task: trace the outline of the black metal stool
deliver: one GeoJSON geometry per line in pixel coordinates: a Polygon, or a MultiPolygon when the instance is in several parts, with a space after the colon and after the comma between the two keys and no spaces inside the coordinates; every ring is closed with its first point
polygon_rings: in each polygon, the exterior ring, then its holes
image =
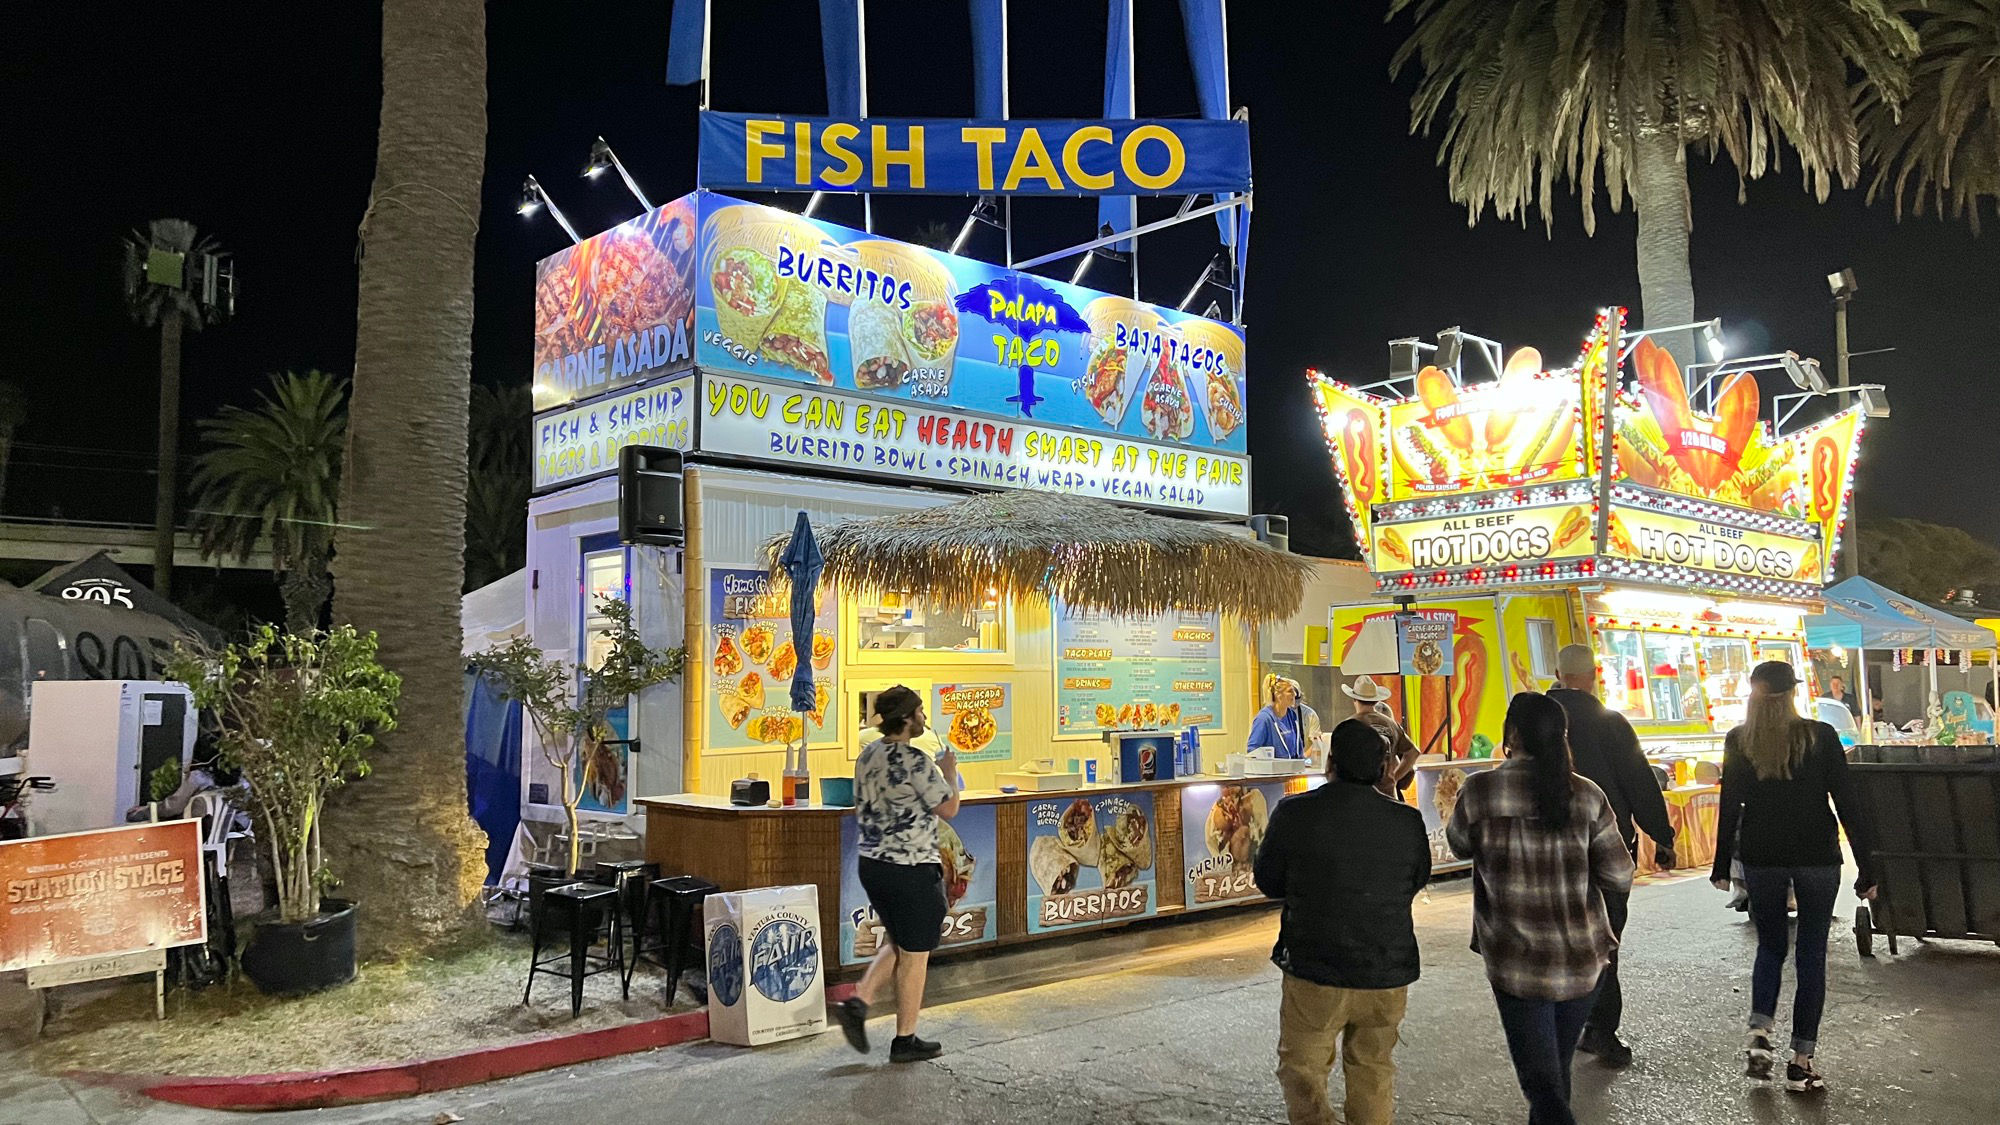
{"type": "Polygon", "coordinates": [[[658,864],[643,860],[598,861],[595,866],[595,882],[616,888],[620,894],[619,908],[623,914],[626,931],[632,940],[632,954],[625,967],[627,988],[643,942],[646,926],[647,883],[658,877],[658,864]]]}
{"type": "MultiPolygon", "coordinates": [[[[634,966],[641,957],[661,967],[669,974],[665,997],[670,1006],[673,1002],[682,973],[692,964],[700,964],[703,956],[698,951],[690,961],[689,952],[701,950],[703,904],[708,896],[721,890],[714,883],[692,876],[678,876],[652,880],[647,886],[646,915],[648,919],[648,929],[635,943],[634,966]]],[[[633,969],[627,967],[627,981],[633,969]]]]}
{"type": "MultiPolygon", "coordinates": [[[[530,972],[522,1003],[529,1004],[534,976],[538,973],[569,977],[571,984],[572,1018],[580,1015],[584,979],[607,971],[619,974],[622,983],[630,981],[623,946],[623,928],[617,888],[585,883],[577,883],[546,889],[530,924],[533,934],[530,972]],[[569,934],[569,953],[542,960],[543,937],[560,922],[569,934]],[[610,923],[604,955],[589,952],[603,922],[610,923]]],[[[624,995],[629,998],[629,984],[624,995]]]]}

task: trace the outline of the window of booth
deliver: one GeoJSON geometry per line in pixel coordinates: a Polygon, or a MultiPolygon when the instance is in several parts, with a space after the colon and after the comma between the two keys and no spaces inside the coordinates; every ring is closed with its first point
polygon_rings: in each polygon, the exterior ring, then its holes
{"type": "Polygon", "coordinates": [[[1555,620],[1543,618],[1530,618],[1525,622],[1529,653],[1531,674],[1539,680],[1553,679],[1557,674],[1558,634],[1555,620]]]}
{"type": "Polygon", "coordinates": [[[582,562],[582,580],[584,600],[580,650],[585,666],[596,667],[610,650],[611,621],[599,611],[601,597],[609,596],[623,600],[627,598],[625,548],[619,546],[592,550],[593,543],[586,542],[582,562]]]}
{"type": "Polygon", "coordinates": [[[1728,728],[1742,723],[1745,717],[1749,683],[1749,673],[1759,659],[1752,654],[1752,643],[1748,639],[1718,638],[1703,638],[1701,646],[1705,667],[1705,686],[1710,702],[1713,719],[1718,728],[1728,728]]]}
{"type": "Polygon", "coordinates": [[[1606,704],[1634,721],[1672,723],[1701,719],[1703,715],[1698,657],[1694,638],[1689,634],[1648,630],[1604,630],[1603,644],[1606,704]]]}
{"type": "Polygon", "coordinates": [[[921,594],[903,592],[861,593],[846,600],[857,664],[930,663],[1005,664],[1013,660],[1012,620],[1007,605],[996,597],[972,612],[932,608],[921,594]]]}

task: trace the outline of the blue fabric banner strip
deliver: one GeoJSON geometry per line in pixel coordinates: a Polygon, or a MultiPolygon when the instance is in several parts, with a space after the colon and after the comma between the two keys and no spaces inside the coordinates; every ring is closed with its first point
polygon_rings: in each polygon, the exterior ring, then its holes
{"type": "MultiPolygon", "coordinates": [[[[1134,113],[1134,98],[1132,0],[1108,0],[1108,8],[1103,113],[1105,119],[1130,119],[1134,113]]],[[[1099,230],[1107,226],[1113,231],[1125,230],[1137,225],[1137,200],[1129,194],[1107,195],[1099,200],[1099,230]]],[[[1133,240],[1127,239],[1114,244],[1113,249],[1127,252],[1133,248],[1133,240]]]]}
{"type": "Polygon", "coordinates": [[[837,118],[855,118],[861,116],[862,81],[859,0],[820,0],[824,65],[826,74],[828,115],[837,118]]]}
{"type": "Polygon", "coordinates": [[[1053,120],[845,119],[710,112],[701,116],[699,186],[720,190],[881,191],[900,194],[1018,195],[1167,195],[1244,191],[1250,180],[1248,130],[1244,122],[1172,120],[1065,121],[1053,120]]]}
{"type": "Polygon", "coordinates": [[[669,36],[666,85],[686,85],[699,83],[701,76],[706,14],[706,0],[673,0],[669,36]]]}
{"type": "Polygon", "coordinates": [[[974,116],[989,119],[1003,118],[1008,116],[1005,92],[1005,26],[1006,0],[969,0],[973,50],[974,116]]]}

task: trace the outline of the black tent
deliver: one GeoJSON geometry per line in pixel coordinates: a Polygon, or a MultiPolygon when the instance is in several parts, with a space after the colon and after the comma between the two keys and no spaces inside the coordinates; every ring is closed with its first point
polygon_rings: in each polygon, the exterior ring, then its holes
{"type": "Polygon", "coordinates": [[[28,589],[68,601],[78,601],[149,614],[164,619],[215,646],[224,640],[221,631],[189,614],[136,580],[102,550],[82,560],[59,566],[29,584],[28,589]]]}

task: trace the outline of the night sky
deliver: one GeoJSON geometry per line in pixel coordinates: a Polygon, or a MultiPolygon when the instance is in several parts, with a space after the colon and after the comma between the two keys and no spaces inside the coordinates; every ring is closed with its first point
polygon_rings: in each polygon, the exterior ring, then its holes
{"type": "MultiPolygon", "coordinates": [[[[5,317],[5,371],[32,399],[4,497],[7,516],[149,520],[158,340],[125,321],[118,291],[121,235],[153,217],[183,216],[236,252],[241,298],[237,321],[190,339],[184,375],[188,423],[227,402],[249,403],[268,371],[312,367],[347,372],[354,353],[355,230],[371,183],[379,91],[379,14],[367,4],[219,4],[17,8],[0,54],[10,133],[0,177],[0,317],[5,317]]],[[[1232,4],[1233,100],[1250,108],[1257,194],[1247,301],[1252,454],[1260,509],[1293,514],[1295,548],[1334,553],[1337,493],[1299,373],[1308,364],[1359,383],[1385,373],[1385,340],[1455,325],[1568,363],[1598,305],[1638,300],[1630,216],[1601,213],[1597,236],[1585,237],[1574,197],[1559,202],[1553,231],[1489,221],[1472,230],[1446,197],[1432,142],[1407,135],[1407,88],[1386,75],[1401,28],[1382,24],[1379,3],[1305,6],[1232,4]]],[[[1953,522],[2000,544],[1994,334],[2000,315],[2000,251],[1960,225],[1894,217],[1853,190],[1816,205],[1791,172],[1753,183],[1740,207],[1732,168],[1696,159],[1694,268],[1700,315],[1722,315],[1735,355],[1791,348],[1833,364],[1832,313],[1823,275],[1851,266],[1863,287],[1851,310],[1852,348],[1899,350],[1854,361],[1855,381],[1888,383],[1896,416],[1870,427],[1859,477],[1861,512],[1953,522]]],[[[533,262],[566,244],[551,221],[514,214],[523,175],[533,171],[586,235],[638,210],[613,177],[578,179],[591,139],[603,133],[656,203],[693,189],[694,91],[662,85],[670,0],[589,4],[513,1],[489,6],[489,138],[478,262],[474,378],[491,384],[528,380],[533,262]]],[[[716,2],[715,108],[816,114],[825,108],[814,2],[716,2]]],[[[876,0],[868,4],[872,114],[949,117],[970,115],[969,33],[961,4],[876,0]]],[[[1020,117],[1094,117],[1100,96],[1103,20],[1101,5],[1014,0],[1013,112],[1020,117]]],[[[1174,4],[1139,4],[1138,101],[1141,116],[1192,116],[1195,105],[1174,4]]],[[[1206,219],[1142,243],[1143,298],[1176,304],[1216,245],[1206,219]]],[[[1017,257],[1084,240],[1095,223],[1090,203],[1057,199],[1017,205],[1017,257]]],[[[958,224],[967,200],[896,198],[877,204],[878,230],[903,238],[933,219],[958,224]]],[[[839,200],[821,216],[859,226],[859,202],[839,200]]],[[[1178,201],[1142,203],[1149,219],[1178,201]]]]}

